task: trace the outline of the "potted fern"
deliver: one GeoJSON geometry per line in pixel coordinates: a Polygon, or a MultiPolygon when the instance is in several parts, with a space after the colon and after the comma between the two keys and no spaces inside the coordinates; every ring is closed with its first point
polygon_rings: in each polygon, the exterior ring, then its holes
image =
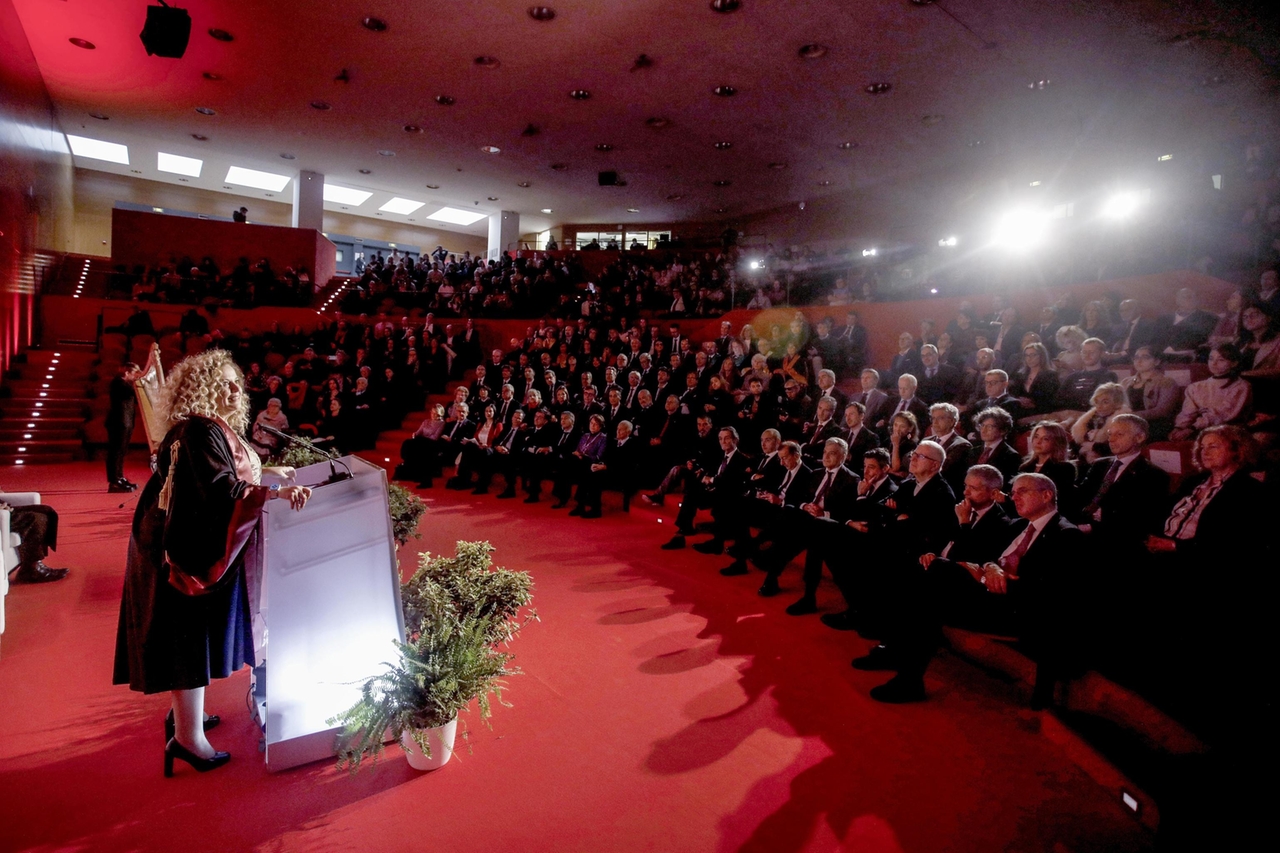
{"type": "MultiPolygon", "coordinates": [[[[457,542],[455,557],[421,555],[419,569],[401,588],[407,641],[397,644],[398,658],[385,664],[384,672],[365,681],[357,704],[328,722],[344,726],[339,739],[338,768],[356,772],[365,758],[378,759],[388,735],[400,744],[414,768],[428,771],[444,765],[453,753],[459,715],[475,703],[480,720],[489,726],[494,701],[507,706],[502,696],[507,677],[521,672],[512,663],[513,655],[502,650],[537,613],[528,608],[532,598],[532,578],[526,573],[492,567],[490,543],[457,542]]],[[[463,740],[469,736],[464,725],[463,740]]]]}

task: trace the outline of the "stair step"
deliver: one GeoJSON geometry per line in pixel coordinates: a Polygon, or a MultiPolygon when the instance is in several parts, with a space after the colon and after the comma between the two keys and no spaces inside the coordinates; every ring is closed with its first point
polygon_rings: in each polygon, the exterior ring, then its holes
{"type": "Polygon", "coordinates": [[[0,422],[0,445],[13,443],[24,440],[32,441],[71,439],[80,440],[80,429],[76,427],[67,427],[51,428],[46,425],[42,425],[27,429],[24,424],[20,427],[13,427],[0,422]]]}
{"type": "Polygon", "coordinates": [[[78,458],[76,453],[55,451],[56,452],[32,453],[17,454],[11,453],[0,453],[0,465],[53,464],[74,461],[78,458]]]}

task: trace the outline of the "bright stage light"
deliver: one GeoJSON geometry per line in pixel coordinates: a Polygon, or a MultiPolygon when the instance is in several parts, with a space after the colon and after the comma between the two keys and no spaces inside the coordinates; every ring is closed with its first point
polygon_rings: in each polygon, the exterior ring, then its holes
{"type": "Polygon", "coordinates": [[[1140,194],[1133,192],[1124,192],[1116,195],[1109,199],[1104,206],[1102,212],[1103,216],[1112,219],[1126,219],[1133,215],[1141,204],[1142,200],[1140,194]]]}
{"type": "Polygon", "coordinates": [[[954,247],[958,245],[958,238],[955,236],[951,236],[939,239],[938,244],[941,247],[954,247]]]}
{"type": "Polygon", "coordinates": [[[1026,209],[1010,211],[998,220],[993,238],[995,244],[1011,251],[1020,252],[1030,250],[1043,242],[1048,232],[1049,216],[1043,211],[1026,209]]]}
{"type": "Polygon", "coordinates": [[[870,248],[868,249],[863,249],[861,253],[863,257],[873,257],[877,255],[877,248],[870,248]]]}
{"type": "Polygon", "coordinates": [[[759,261],[753,260],[749,263],[750,269],[755,270],[759,269],[761,265],[759,261]]]}

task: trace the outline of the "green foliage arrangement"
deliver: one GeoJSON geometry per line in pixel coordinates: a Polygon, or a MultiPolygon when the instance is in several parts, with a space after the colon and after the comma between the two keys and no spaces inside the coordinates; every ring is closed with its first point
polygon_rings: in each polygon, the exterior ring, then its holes
{"type": "MultiPolygon", "coordinates": [[[[428,757],[432,747],[423,729],[444,726],[475,702],[481,721],[489,727],[493,701],[509,707],[502,697],[507,677],[521,673],[512,663],[513,655],[498,648],[509,644],[524,626],[539,617],[531,608],[533,581],[527,573],[492,567],[492,546],[487,541],[458,543],[453,558],[422,553],[418,570],[401,588],[407,640],[398,644],[398,660],[385,663],[386,671],[365,681],[358,703],[327,722],[344,726],[339,739],[338,768],[356,772],[365,758],[379,758],[387,732],[399,743],[406,733],[428,757]]],[[[462,738],[469,738],[464,725],[462,738]]]]}
{"type": "MultiPolygon", "coordinates": [[[[398,547],[404,546],[410,539],[420,538],[419,523],[426,510],[426,504],[416,495],[402,486],[388,482],[389,511],[393,526],[393,534],[398,547]]],[[[299,468],[329,460],[328,456],[323,453],[306,437],[299,437],[303,445],[288,443],[283,451],[271,459],[269,465],[299,468]]]]}

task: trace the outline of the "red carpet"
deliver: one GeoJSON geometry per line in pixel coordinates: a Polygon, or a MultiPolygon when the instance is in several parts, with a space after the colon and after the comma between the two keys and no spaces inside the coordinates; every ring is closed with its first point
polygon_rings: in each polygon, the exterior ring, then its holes
{"type": "MultiPolygon", "coordinates": [[[[468,849],[558,851],[1124,851],[1149,849],[1150,836],[1039,731],[1037,715],[1020,708],[1009,687],[944,654],[930,673],[928,704],[899,708],[876,705],[866,692],[884,676],[853,671],[848,660],[868,647],[863,640],[781,612],[795,589],[767,601],[754,595],[761,575],[724,579],[715,571],[728,560],[657,549],[675,514],[639,506],[622,515],[615,498],[600,521],[570,519],[548,507],[434,489],[418,549],[446,551],[460,538],[491,540],[499,564],[530,571],[537,580],[535,603],[543,621],[528,627],[514,650],[527,674],[511,681],[510,708],[497,708],[492,732],[473,723],[474,750],[429,776],[412,771],[394,747],[379,767],[350,778],[325,762],[273,775],[264,770],[244,703],[247,672],[213,685],[207,707],[225,719],[211,740],[235,756],[229,767],[201,776],[180,763],[177,779],[162,779],[162,720],[168,697],[143,697],[109,683],[131,502],[104,493],[99,463],[7,468],[1,485],[9,490],[38,489],[63,515],[62,545],[49,564],[73,568],[65,583],[11,588],[0,668],[0,851],[447,851],[468,849]]],[[[401,557],[406,570],[417,562],[411,546],[401,557]]],[[[143,477],[136,457],[128,474],[143,477]]],[[[833,588],[820,600],[834,608],[833,588]]]]}

